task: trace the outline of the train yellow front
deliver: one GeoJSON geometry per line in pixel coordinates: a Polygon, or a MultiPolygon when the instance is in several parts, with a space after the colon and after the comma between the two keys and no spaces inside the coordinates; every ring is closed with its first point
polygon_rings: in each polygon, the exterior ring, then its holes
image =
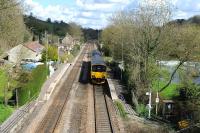
{"type": "Polygon", "coordinates": [[[107,75],[106,69],[106,65],[102,58],[101,54],[98,50],[94,50],[92,51],[91,66],[91,77],[92,83],[97,84],[101,84],[105,83],[107,75]]]}

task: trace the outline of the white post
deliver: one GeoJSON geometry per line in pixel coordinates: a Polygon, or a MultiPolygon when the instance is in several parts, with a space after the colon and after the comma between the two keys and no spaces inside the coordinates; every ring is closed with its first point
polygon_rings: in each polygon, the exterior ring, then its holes
{"type": "Polygon", "coordinates": [[[150,89],[149,96],[149,111],[148,118],[151,118],[151,91],[150,89]]]}
{"type": "Polygon", "coordinates": [[[158,112],[158,106],[159,100],[158,93],[157,91],[156,103],[156,116],[158,112]]]}

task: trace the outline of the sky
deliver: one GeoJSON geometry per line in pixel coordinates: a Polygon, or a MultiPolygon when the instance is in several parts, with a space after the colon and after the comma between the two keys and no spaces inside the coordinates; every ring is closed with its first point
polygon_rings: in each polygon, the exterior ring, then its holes
{"type": "MultiPolygon", "coordinates": [[[[138,8],[137,7],[141,1],[142,0],[26,0],[24,1],[26,9],[26,14],[30,14],[32,11],[33,15],[33,16],[38,17],[38,18],[43,20],[47,20],[47,18],[51,18],[52,21],[56,21],[55,20],[59,21],[63,20],[65,22],[75,22],[81,25],[82,27],[87,28],[99,29],[104,28],[109,24],[109,19],[114,13],[118,11],[123,10],[134,8],[138,8]]],[[[174,8],[175,6],[173,13],[173,19],[186,19],[192,16],[196,15],[200,15],[200,0],[174,0],[172,1],[174,8]]],[[[153,3],[157,1],[163,1],[161,0],[148,0],[153,3]]]]}

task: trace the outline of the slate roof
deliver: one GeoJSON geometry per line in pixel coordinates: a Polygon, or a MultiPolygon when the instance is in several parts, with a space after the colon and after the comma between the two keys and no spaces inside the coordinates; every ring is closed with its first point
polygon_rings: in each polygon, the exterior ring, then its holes
{"type": "Polygon", "coordinates": [[[35,42],[29,42],[24,45],[26,47],[29,49],[31,49],[33,51],[37,53],[41,53],[44,48],[45,47],[41,45],[38,41],[33,41],[35,42]]]}

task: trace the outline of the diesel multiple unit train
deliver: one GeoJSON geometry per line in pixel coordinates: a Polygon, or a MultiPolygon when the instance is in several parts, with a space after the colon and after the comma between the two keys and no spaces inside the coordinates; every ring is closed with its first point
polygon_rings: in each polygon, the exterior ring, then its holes
{"type": "Polygon", "coordinates": [[[102,58],[102,54],[97,50],[93,50],[91,53],[91,80],[93,84],[101,84],[105,83],[107,75],[106,70],[106,65],[103,59],[102,58]]]}

